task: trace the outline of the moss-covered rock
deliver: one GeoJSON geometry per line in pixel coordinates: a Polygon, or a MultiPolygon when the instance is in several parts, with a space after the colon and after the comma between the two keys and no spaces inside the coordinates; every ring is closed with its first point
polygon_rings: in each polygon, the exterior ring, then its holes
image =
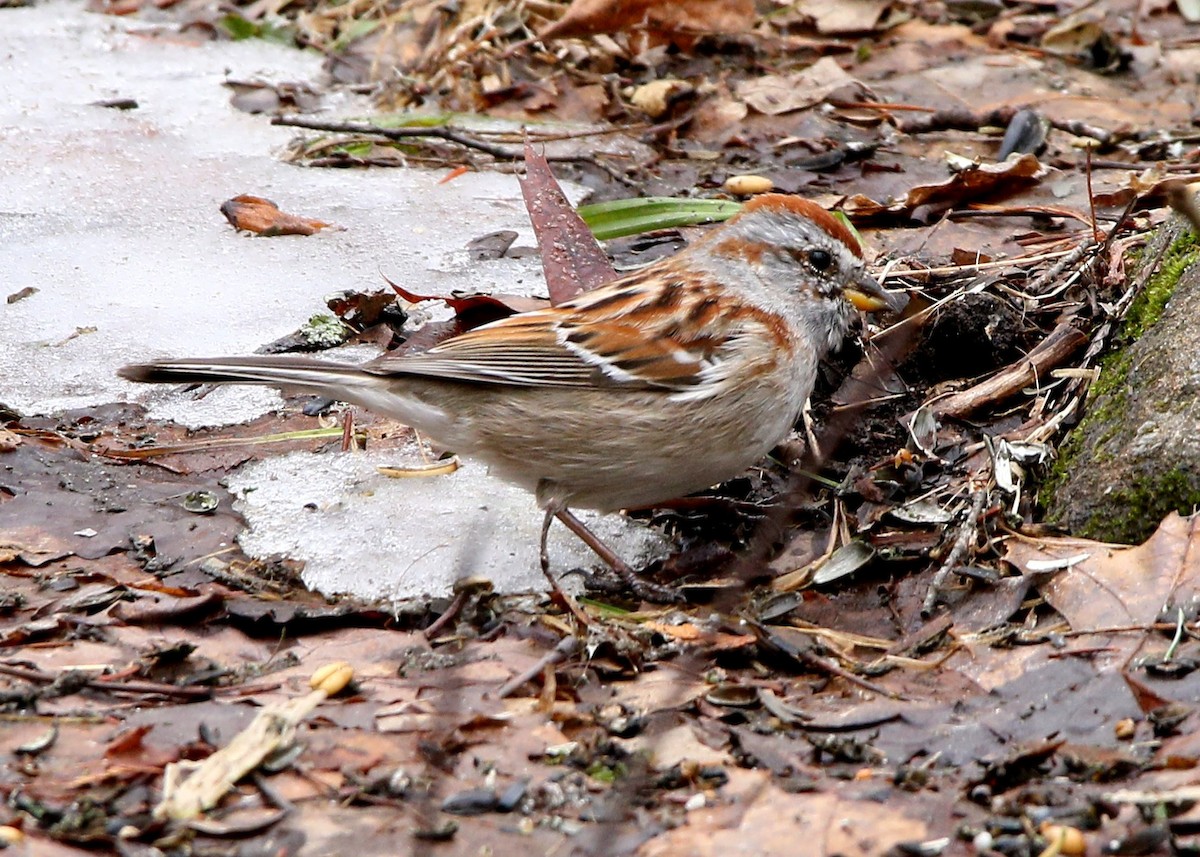
{"type": "Polygon", "coordinates": [[[1102,361],[1100,379],[1093,385],[1085,418],[1063,443],[1059,459],[1041,494],[1051,519],[1060,522],[1077,534],[1106,541],[1136,543],[1148,537],[1171,510],[1187,514],[1200,505],[1200,255],[1195,237],[1188,233],[1174,240],[1155,274],[1126,316],[1116,350],[1102,361]]]}

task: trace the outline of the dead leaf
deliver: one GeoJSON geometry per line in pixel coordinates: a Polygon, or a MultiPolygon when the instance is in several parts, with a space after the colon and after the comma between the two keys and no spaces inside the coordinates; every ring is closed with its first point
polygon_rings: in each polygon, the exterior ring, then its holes
{"type": "Polygon", "coordinates": [[[263,198],[244,194],[233,198],[222,204],[221,211],[235,228],[252,232],[265,237],[272,237],[282,235],[311,235],[329,226],[326,222],[302,217],[282,212],[274,202],[263,198]]]}
{"type": "Polygon", "coordinates": [[[10,452],[14,450],[23,443],[23,440],[16,434],[6,429],[0,428],[0,453],[10,452]]]}
{"type": "Polygon", "coordinates": [[[536,151],[528,139],[525,144],[526,175],[520,179],[522,193],[537,238],[551,304],[557,305],[579,294],[616,279],[616,274],[607,256],[597,242],[590,229],[569,204],[543,155],[536,151]]]}
{"type": "Polygon", "coordinates": [[[1060,571],[1039,589],[1048,602],[1067,619],[1073,629],[1082,630],[1153,623],[1166,605],[1187,606],[1200,596],[1200,523],[1200,516],[1183,517],[1172,512],[1163,521],[1153,536],[1141,545],[1133,548],[1119,548],[1077,539],[1047,539],[1039,546],[1026,542],[1009,543],[1006,559],[1027,574],[1037,574],[1037,561],[1046,562],[1084,556],[1060,571]]]}
{"type": "Polygon", "coordinates": [[[632,753],[645,752],[651,755],[653,768],[660,772],[685,763],[692,763],[701,766],[732,766],[733,760],[726,749],[716,749],[709,746],[697,736],[695,724],[688,722],[682,722],[675,726],[657,734],[644,733],[630,739],[618,740],[622,747],[632,753]]]}
{"type": "Polygon", "coordinates": [[[143,739],[154,727],[149,725],[142,725],[122,730],[116,734],[104,749],[104,755],[110,757],[139,751],[143,745],[143,739]]]}
{"type": "Polygon", "coordinates": [[[845,201],[843,209],[850,217],[867,218],[887,214],[908,214],[918,207],[927,205],[952,206],[963,202],[1001,194],[1008,195],[1043,178],[1049,171],[1031,153],[997,164],[976,164],[960,171],[941,182],[913,187],[901,199],[886,203],[877,201],[858,193],[845,201]]]}
{"type": "Polygon", "coordinates": [[[18,559],[29,566],[38,567],[63,557],[69,556],[74,552],[66,541],[53,534],[42,531],[32,526],[27,526],[0,531],[0,563],[7,563],[18,559]]]}
{"type": "Polygon", "coordinates": [[[899,844],[921,842],[929,837],[927,821],[907,815],[889,800],[855,800],[824,792],[788,794],[770,781],[770,772],[729,770],[730,782],[722,791],[722,803],[690,812],[681,826],[648,842],[637,852],[640,857],[674,857],[678,855],[753,854],[762,857],[790,857],[797,854],[837,854],[853,857],[891,853],[899,844]]]}
{"type": "Polygon", "coordinates": [[[832,57],[824,57],[806,69],[793,75],[768,75],[748,80],[738,85],[736,89],[737,95],[747,104],[762,114],[777,115],[807,108],[824,101],[831,93],[844,88],[856,88],[861,94],[869,91],[863,84],[845,72],[832,57]]]}
{"type": "Polygon", "coordinates": [[[411,291],[385,277],[385,281],[401,297],[410,303],[418,303],[426,301],[442,301],[454,310],[458,319],[466,329],[517,313],[544,308],[548,303],[543,299],[517,295],[469,293],[456,292],[447,295],[437,294],[423,294],[411,291]]]}
{"type": "Polygon", "coordinates": [[[892,0],[801,0],[796,5],[797,10],[812,19],[819,33],[826,35],[854,33],[868,31],[876,29],[885,12],[892,6],[892,0]]]}
{"type": "Polygon", "coordinates": [[[672,3],[658,3],[651,0],[575,0],[562,17],[539,34],[539,40],[556,39],[615,33],[635,29],[643,30],[651,45],[673,43],[685,51],[691,47],[698,36],[715,33],[741,33],[749,29],[756,17],[753,0],[682,0],[672,3]]]}

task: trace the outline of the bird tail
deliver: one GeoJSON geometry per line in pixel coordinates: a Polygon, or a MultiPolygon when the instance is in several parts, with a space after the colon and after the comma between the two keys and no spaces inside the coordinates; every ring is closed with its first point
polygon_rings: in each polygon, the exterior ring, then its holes
{"type": "Polygon", "coordinates": [[[420,385],[419,379],[398,380],[395,373],[379,374],[368,371],[357,365],[293,356],[255,356],[249,357],[187,358],[124,366],[117,373],[128,380],[150,383],[195,383],[265,385],[352,403],[403,422],[450,445],[466,448],[468,439],[456,433],[455,415],[440,404],[436,396],[422,395],[413,388],[420,385]]]}
{"type": "Polygon", "coordinates": [[[281,387],[344,399],[346,390],[358,387],[375,387],[381,382],[379,377],[363,371],[357,365],[291,356],[257,356],[252,357],[188,358],[124,366],[117,372],[120,376],[132,381],[147,383],[199,383],[265,385],[281,387]]]}

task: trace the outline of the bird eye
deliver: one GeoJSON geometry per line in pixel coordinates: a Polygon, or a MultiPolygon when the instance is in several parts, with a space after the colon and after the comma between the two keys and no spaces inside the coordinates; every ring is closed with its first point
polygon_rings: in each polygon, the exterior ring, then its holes
{"type": "Polygon", "coordinates": [[[814,249],[809,251],[807,258],[809,264],[817,271],[823,271],[829,268],[833,261],[832,255],[827,251],[820,249],[814,249]]]}

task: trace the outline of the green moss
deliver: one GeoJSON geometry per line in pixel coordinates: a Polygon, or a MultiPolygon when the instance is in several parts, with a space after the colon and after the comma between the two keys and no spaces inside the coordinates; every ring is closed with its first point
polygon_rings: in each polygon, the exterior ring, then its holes
{"type": "Polygon", "coordinates": [[[307,342],[315,347],[324,348],[334,347],[343,343],[348,339],[349,331],[345,325],[337,318],[328,314],[315,314],[300,329],[299,333],[307,342]]]}
{"type": "Polygon", "coordinates": [[[1100,362],[1100,374],[1089,390],[1089,405],[1084,417],[1076,428],[1070,432],[1060,446],[1055,460],[1038,493],[1038,500],[1043,509],[1052,509],[1056,506],[1055,495],[1066,483],[1081,454],[1085,451],[1085,439],[1093,433],[1095,426],[1107,425],[1112,427],[1093,443],[1091,456],[1101,460],[1110,454],[1102,447],[1116,434],[1120,416],[1127,407],[1125,384],[1133,360],[1127,349],[1104,356],[1100,362]]]}
{"type": "MultiPolygon", "coordinates": [[[[1144,291],[1132,303],[1122,326],[1117,348],[1100,360],[1100,375],[1089,391],[1089,402],[1086,415],[1060,446],[1057,457],[1038,494],[1038,500],[1043,509],[1053,510],[1058,506],[1055,497],[1081,459],[1089,456],[1100,464],[1111,459],[1110,443],[1120,431],[1121,418],[1128,408],[1127,381],[1133,360],[1127,348],[1158,320],[1185,270],[1200,259],[1200,243],[1192,232],[1186,231],[1175,240],[1162,258],[1158,271],[1150,278],[1144,291]]],[[[1127,489],[1138,500],[1147,492],[1153,493],[1153,485],[1127,489]]],[[[1118,508],[1120,504],[1114,499],[1112,508],[1118,508]]]]}
{"type": "Polygon", "coordinates": [[[1132,303],[1122,326],[1122,336],[1128,341],[1136,340],[1159,319],[1183,272],[1200,258],[1200,247],[1194,234],[1188,231],[1175,240],[1164,256],[1158,271],[1152,276],[1143,292],[1132,303]]]}
{"type": "Polygon", "coordinates": [[[1137,477],[1129,486],[1112,491],[1102,509],[1097,512],[1079,534],[1097,540],[1134,544],[1144,541],[1168,513],[1174,511],[1189,515],[1195,507],[1200,505],[1200,481],[1196,474],[1178,467],[1162,475],[1137,477]]]}

